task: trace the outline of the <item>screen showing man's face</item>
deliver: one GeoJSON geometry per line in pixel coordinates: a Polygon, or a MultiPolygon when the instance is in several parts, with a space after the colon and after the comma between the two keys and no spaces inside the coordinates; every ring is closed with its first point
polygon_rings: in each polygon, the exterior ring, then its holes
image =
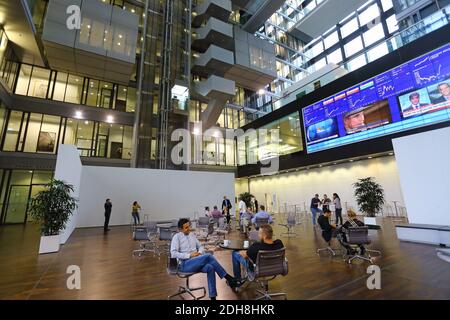
{"type": "Polygon", "coordinates": [[[448,84],[444,84],[439,86],[439,91],[442,95],[446,97],[450,96],[450,85],[448,84]]]}
{"type": "Polygon", "coordinates": [[[361,113],[354,114],[345,118],[345,123],[347,128],[350,129],[354,129],[365,125],[365,117],[363,112],[359,112],[361,113]]]}
{"type": "Polygon", "coordinates": [[[416,95],[415,94],[412,98],[411,96],[410,102],[411,100],[412,105],[418,105],[420,100],[420,96],[416,95]]]}

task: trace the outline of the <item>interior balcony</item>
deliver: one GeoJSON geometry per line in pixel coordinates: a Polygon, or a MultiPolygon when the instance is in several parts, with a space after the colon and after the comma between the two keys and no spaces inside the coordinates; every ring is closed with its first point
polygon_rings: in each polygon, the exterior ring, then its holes
{"type": "Polygon", "coordinates": [[[197,6],[196,9],[196,16],[193,18],[192,23],[193,27],[197,28],[201,26],[203,22],[207,20],[211,17],[213,17],[225,22],[227,22],[229,18],[232,11],[232,4],[230,0],[205,0],[197,6]]]}
{"type": "Polygon", "coordinates": [[[195,37],[193,37],[192,45],[192,49],[199,52],[204,53],[211,45],[215,45],[222,48],[232,51],[234,50],[233,29],[232,25],[219,20],[215,18],[210,18],[206,24],[202,27],[195,30],[195,37]]]}

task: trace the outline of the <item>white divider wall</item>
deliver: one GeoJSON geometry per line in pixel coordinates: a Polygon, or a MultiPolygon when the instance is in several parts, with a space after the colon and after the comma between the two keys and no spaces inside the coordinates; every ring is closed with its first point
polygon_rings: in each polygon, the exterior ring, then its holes
{"type": "Polygon", "coordinates": [[[402,187],[409,219],[410,223],[444,225],[450,225],[450,216],[448,213],[448,204],[450,185],[450,127],[404,137],[393,140],[394,149],[396,153],[397,163],[402,187]]]}
{"type": "MultiPolygon", "coordinates": [[[[317,192],[322,199],[323,194],[327,194],[331,198],[333,193],[338,193],[344,206],[345,201],[357,211],[358,209],[354,195],[354,188],[352,184],[360,178],[375,177],[378,183],[380,183],[384,189],[387,202],[391,205],[393,205],[392,201],[399,201],[399,204],[403,204],[403,198],[394,156],[375,158],[375,159],[353,162],[326,167],[313,169],[261,178],[250,179],[250,192],[254,195],[260,204],[265,204],[265,193],[270,200],[275,193],[279,207],[283,206],[286,202],[289,205],[303,205],[305,202],[308,211],[311,199],[317,192]]],[[[245,180],[236,184],[236,188],[241,191],[245,189],[243,184],[245,180]]]]}
{"type": "MultiPolygon", "coordinates": [[[[80,183],[82,172],[82,165],[77,148],[72,145],[59,145],[54,178],[65,182],[74,186],[73,198],[79,198],[80,192],[80,183]]],[[[78,210],[75,210],[69,220],[64,231],[60,235],[60,243],[64,245],[77,225],[78,210]]]]}
{"type": "Polygon", "coordinates": [[[177,219],[181,217],[192,217],[195,211],[203,214],[203,207],[216,205],[220,208],[224,194],[234,203],[235,192],[234,187],[234,173],[221,173],[139,169],[84,166],[82,174],[79,212],[77,227],[90,227],[103,226],[104,220],[104,204],[106,199],[110,198],[113,204],[110,225],[120,225],[129,224],[131,220],[131,206],[134,201],[138,201],[142,208],[141,215],[141,222],[144,214],[150,214],[150,220],[166,220],[177,219]]]}

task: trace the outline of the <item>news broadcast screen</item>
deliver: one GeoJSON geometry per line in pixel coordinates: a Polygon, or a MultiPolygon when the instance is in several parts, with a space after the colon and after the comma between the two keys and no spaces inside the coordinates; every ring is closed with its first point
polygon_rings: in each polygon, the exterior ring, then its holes
{"type": "Polygon", "coordinates": [[[308,154],[393,133],[436,123],[450,120],[450,44],[449,44],[426,55],[422,56],[316,103],[303,109],[302,113],[308,154]]]}

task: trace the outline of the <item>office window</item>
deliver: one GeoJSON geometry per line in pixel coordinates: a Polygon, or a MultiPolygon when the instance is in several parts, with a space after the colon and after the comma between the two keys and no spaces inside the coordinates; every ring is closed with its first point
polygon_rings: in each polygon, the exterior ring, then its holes
{"type": "Polygon", "coordinates": [[[24,64],[22,64],[20,68],[19,74],[16,87],[15,93],[21,95],[27,95],[28,91],[29,84],[32,71],[32,66],[24,64]]]}
{"type": "Polygon", "coordinates": [[[266,141],[262,141],[261,136],[259,140],[262,144],[259,147],[259,154],[260,160],[268,159],[273,157],[290,154],[303,150],[301,135],[299,113],[294,113],[260,128],[261,129],[267,129],[266,141]],[[278,140],[274,139],[278,136],[278,140]]]}
{"type": "Polygon", "coordinates": [[[399,28],[397,20],[395,14],[386,19],[386,21],[389,33],[391,34],[399,30],[399,28]]]}
{"type": "Polygon", "coordinates": [[[328,63],[333,63],[337,64],[343,61],[343,58],[341,49],[339,48],[327,56],[328,63]]]}
{"type": "Polygon", "coordinates": [[[379,9],[377,4],[375,3],[367,8],[366,10],[359,14],[359,21],[361,26],[363,26],[367,24],[377,18],[380,14],[379,9]]]}
{"type": "Polygon", "coordinates": [[[24,112],[16,111],[11,111],[10,113],[9,120],[7,124],[6,133],[3,147],[3,151],[16,151],[16,146],[19,138],[20,132],[23,113],[24,112]]]}
{"type": "Polygon", "coordinates": [[[82,92],[83,88],[83,78],[77,76],[71,75],[68,76],[65,97],[64,101],[69,103],[73,103],[80,104],[81,100],[82,92]]]}
{"type": "Polygon", "coordinates": [[[64,101],[67,84],[68,78],[68,74],[63,72],[58,72],[56,76],[55,88],[54,91],[53,96],[53,100],[62,101],[64,101]]]}
{"type": "Polygon", "coordinates": [[[393,8],[393,4],[392,0],[381,0],[383,11],[385,12],[392,8],[393,8]]]}
{"type": "Polygon", "coordinates": [[[341,27],[341,34],[343,38],[347,37],[348,36],[357,30],[358,30],[359,26],[358,24],[358,20],[356,17],[354,18],[341,27]]]}
{"type": "Polygon", "coordinates": [[[129,112],[135,112],[136,108],[136,88],[130,87],[128,87],[127,90],[127,107],[126,111],[129,112]]]}
{"type": "Polygon", "coordinates": [[[359,52],[364,48],[361,36],[358,36],[353,40],[348,43],[344,46],[344,49],[346,57],[350,57],[355,54],[359,52]]]}
{"type": "Polygon", "coordinates": [[[339,41],[338,32],[336,31],[327,36],[324,40],[325,49],[327,49],[334,45],[335,44],[339,41]]]}
{"type": "Polygon", "coordinates": [[[347,68],[349,71],[353,71],[358,69],[366,65],[367,64],[366,57],[364,54],[361,54],[361,55],[354,58],[347,63],[347,68]]]}
{"type": "Polygon", "coordinates": [[[131,159],[132,155],[133,144],[132,140],[133,136],[133,127],[131,126],[124,126],[123,145],[123,151],[122,158],[125,159],[131,159]]]}
{"type": "Polygon", "coordinates": [[[6,122],[6,118],[7,112],[6,108],[2,105],[0,105],[0,142],[2,141],[3,137],[4,130],[4,126],[6,122]]]}
{"type": "Polygon", "coordinates": [[[50,70],[37,67],[34,66],[32,70],[31,80],[29,86],[27,95],[30,96],[40,98],[47,98],[47,91],[49,87],[50,74],[51,72],[50,70]]]}
{"type": "Polygon", "coordinates": [[[31,113],[29,118],[26,138],[25,141],[24,152],[36,152],[38,143],[40,129],[41,127],[42,119],[43,115],[41,114],[31,113]]]}
{"type": "Polygon", "coordinates": [[[322,41],[320,41],[312,47],[312,48],[305,52],[305,55],[310,58],[313,58],[317,56],[323,52],[324,50],[324,45],[322,41]]]}
{"type": "Polygon", "coordinates": [[[58,141],[60,129],[60,122],[61,118],[56,116],[44,115],[35,113],[31,113],[29,118],[26,137],[25,139],[24,152],[52,153],[52,154],[56,152],[56,148],[58,141]]]}
{"type": "Polygon", "coordinates": [[[387,44],[384,42],[382,43],[376,47],[368,51],[367,54],[369,62],[376,60],[389,53],[389,50],[387,44]]]}
{"type": "Polygon", "coordinates": [[[370,28],[368,31],[363,34],[364,42],[366,47],[384,38],[385,36],[382,24],[380,23],[374,27],[370,28]]]}
{"type": "Polygon", "coordinates": [[[100,95],[99,86],[99,82],[100,81],[91,79],[88,83],[88,89],[87,94],[86,103],[88,106],[99,107],[99,103],[98,103],[100,95]]]}
{"type": "Polygon", "coordinates": [[[108,152],[108,158],[118,159],[122,159],[123,157],[123,136],[124,128],[122,125],[116,124],[110,124],[109,127],[108,152]]]}

